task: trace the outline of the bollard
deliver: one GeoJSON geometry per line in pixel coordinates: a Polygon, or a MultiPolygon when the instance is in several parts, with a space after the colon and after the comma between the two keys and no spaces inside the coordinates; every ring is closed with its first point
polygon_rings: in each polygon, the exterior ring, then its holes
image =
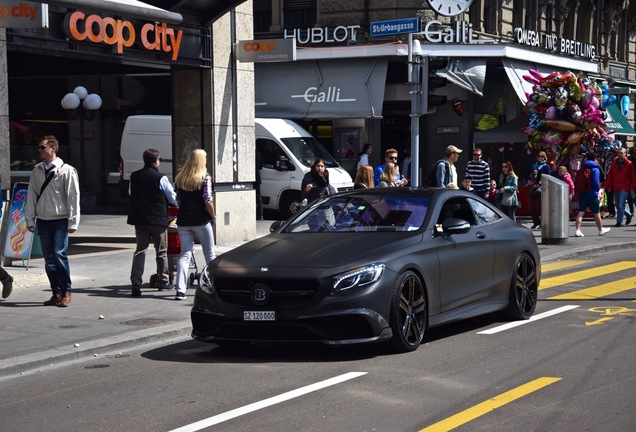
{"type": "Polygon", "coordinates": [[[555,177],[548,175],[541,175],[541,182],[542,191],[541,198],[541,218],[542,222],[541,229],[541,244],[560,244],[567,243],[569,236],[569,187],[567,183],[555,177]]]}

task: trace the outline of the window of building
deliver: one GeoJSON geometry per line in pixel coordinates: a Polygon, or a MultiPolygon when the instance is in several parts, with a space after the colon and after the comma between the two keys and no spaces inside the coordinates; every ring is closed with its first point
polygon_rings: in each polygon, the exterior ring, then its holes
{"type": "Polygon", "coordinates": [[[317,21],[317,15],[316,2],[309,0],[285,0],[283,3],[283,17],[284,27],[288,29],[295,28],[309,28],[314,26],[317,21]]]}
{"type": "Polygon", "coordinates": [[[271,11],[272,7],[271,0],[253,0],[253,24],[255,33],[264,32],[269,32],[272,25],[272,13],[271,11]]]}

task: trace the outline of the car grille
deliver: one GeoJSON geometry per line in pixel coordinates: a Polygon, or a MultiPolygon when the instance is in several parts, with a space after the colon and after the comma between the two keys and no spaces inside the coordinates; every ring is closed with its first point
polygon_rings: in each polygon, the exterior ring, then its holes
{"type": "Polygon", "coordinates": [[[225,302],[233,305],[251,307],[257,306],[278,307],[292,306],[307,302],[311,300],[315,294],[319,286],[318,281],[310,279],[269,279],[265,280],[236,278],[228,279],[219,278],[214,281],[216,291],[221,299],[225,302]],[[265,302],[256,302],[253,298],[253,288],[258,285],[266,285],[269,290],[265,302]]]}

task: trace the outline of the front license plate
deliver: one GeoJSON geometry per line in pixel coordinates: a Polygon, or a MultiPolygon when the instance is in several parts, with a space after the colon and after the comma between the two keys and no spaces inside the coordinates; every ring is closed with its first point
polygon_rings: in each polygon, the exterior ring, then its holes
{"type": "Polygon", "coordinates": [[[271,321],[275,320],[275,311],[244,311],[244,321],[271,321]]]}

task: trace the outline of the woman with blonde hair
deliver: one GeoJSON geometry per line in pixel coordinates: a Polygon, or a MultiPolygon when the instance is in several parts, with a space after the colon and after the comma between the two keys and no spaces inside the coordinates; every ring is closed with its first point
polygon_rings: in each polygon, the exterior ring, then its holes
{"type": "Polygon", "coordinates": [[[396,187],[397,185],[396,181],[399,173],[398,168],[396,164],[391,162],[387,162],[380,177],[380,182],[378,187],[396,187]]]}
{"type": "Polygon", "coordinates": [[[354,184],[354,189],[374,188],[373,177],[373,168],[369,165],[362,165],[358,170],[355,177],[354,184]]]}
{"type": "Polygon", "coordinates": [[[213,233],[212,226],[216,219],[213,198],[213,187],[212,180],[207,171],[206,165],[207,153],[201,149],[196,149],[191,152],[175,179],[178,208],[177,224],[181,245],[181,253],[179,258],[176,282],[176,300],[185,300],[188,281],[187,272],[190,266],[195,235],[202,246],[204,256],[207,264],[215,258],[213,233]]]}

